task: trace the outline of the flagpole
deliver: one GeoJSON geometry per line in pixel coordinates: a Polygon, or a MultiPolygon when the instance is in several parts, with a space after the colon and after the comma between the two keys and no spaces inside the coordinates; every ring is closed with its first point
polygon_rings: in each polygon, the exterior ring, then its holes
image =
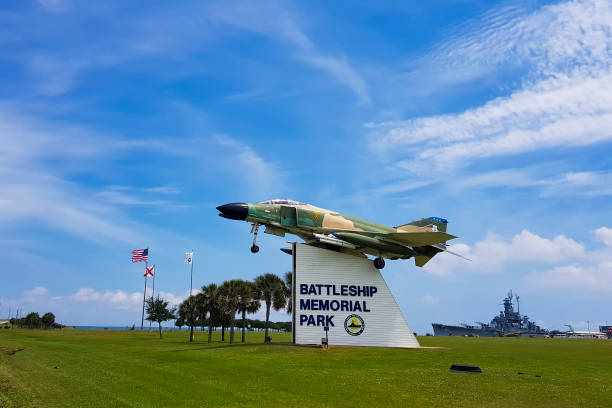
{"type": "Polygon", "coordinates": [[[152,297],[156,296],[155,295],[155,280],[157,272],[156,264],[155,266],[154,264],[154,269],[152,283],[152,297]]]}
{"type": "MultiPolygon", "coordinates": [[[[154,295],[155,280],[155,275],[153,275],[153,293],[154,295]]],[[[150,254],[149,248],[147,245],[147,256],[151,255],[150,254]]],[[[152,321],[149,321],[149,332],[151,329],[152,321]]],[[[148,257],[145,266],[148,270],[148,257]]],[[[146,278],[148,279],[149,274],[147,273],[146,272],[147,277],[146,278]]],[[[153,295],[151,296],[152,298],[153,296],[153,295]]]]}
{"type": "MultiPolygon", "coordinates": [[[[147,276],[145,273],[144,277],[144,281],[145,281],[144,285],[143,298],[142,312],[141,325],[141,330],[143,330],[144,322],[145,301],[146,297],[147,285],[147,276]]],[[[149,267],[148,266],[148,261],[146,261],[145,264],[145,268],[149,267]]]]}
{"type": "MultiPolygon", "coordinates": [[[[153,265],[154,270],[152,280],[152,293],[151,298],[154,298],[155,294],[155,277],[157,272],[155,268],[155,265],[153,265]]],[[[149,327],[149,331],[151,329],[152,321],[150,321],[149,327]]]]}
{"type": "Polygon", "coordinates": [[[191,263],[190,280],[190,296],[192,296],[193,282],[193,266],[194,262],[193,251],[192,249],[191,263]]]}
{"type": "Polygon", "coordinates": [[[195,307],[192,296],[193,286],[193,272],[194,256],[194,252],[192,248],[191,252],[190,273],[190,297],[191,301],[190,332],[190,342],[194,341],[193,340],[194,332],[193,319],[194,307],[195,307]]]}

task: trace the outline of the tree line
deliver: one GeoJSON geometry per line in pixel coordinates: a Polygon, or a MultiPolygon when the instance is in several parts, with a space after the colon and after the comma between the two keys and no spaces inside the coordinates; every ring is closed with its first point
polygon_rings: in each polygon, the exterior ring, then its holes
{"type": "Polygon", "coordinates": [[[21,318],[10,318],[10,324],[14,327],[33,329],[51,329],[60,328],[64,327],[64,326],[55,322],[55,315],[50,312],[45,313],[42,317],[36,312],[32,312],[21,318]]]}
{"type": "MultiPolygon", "coordinates": [[[[193,341],[194,327],[208,328],[208,342],[212,342],[212,334],[217,328],[221,328],[221,340],[225,341],[226,332],[229,328],[229,342],[233,343],[235,339],[235,326],[241,329],[241,342],[245,342],[245,333],[248,326],[260,328],[256,321],[247,319],[247,315],[256,313],[261,307],[265,307],[264,342],[272,341],[269,335],[271,310],[278,311],[284,309],[291,313],[291,273],[285,274],[285,280],[270,272],[257,277],[252,281],[237,279],[228,280],[220,284],[213,283],[203,286],[200,292],[190,296],[186,299],[176,308],[171,308],[168,302],[159,297],[148,299],[146,303],[147,320],[158,323],[160,339],[162,335],[161,323],[168,320],[175,319],[178,327],[186,326],[190,327],[189,341],[193,341]]],[[[285,328],[287,324],[280,324],[276,323],[274,328],[285,328]]]]}

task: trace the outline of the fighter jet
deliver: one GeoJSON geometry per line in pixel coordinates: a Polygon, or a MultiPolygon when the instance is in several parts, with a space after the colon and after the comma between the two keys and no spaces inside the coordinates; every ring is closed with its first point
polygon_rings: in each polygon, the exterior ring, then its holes
{"type": "MultiPolygon", "coordinates": [[[[414,258],[416,266],[422,267],[439,252],[448,252],[454,255],[461,256],[448,250],[446,242],[457,237],[446,233],[448,221],[444,218],[434,217],[424,218],[394,227],[388,227],[289,199],[274,199],[253,203],[230,203],[218,206],[219,216],[229,219],[250,222],[252,226],[253,241],[250,249],[253,254],[259,252],[257,241],[260,226],[265,225],[265,233],[283,237],[287,234],[295,235],[303,239],[306,244],[362,257],[373,256],[373,265],[378,269],[384,268],[386,259],[396,260],[414,258]]],[[[283,248],[284,252],[291,253],[289,249],[283,248]]]]}

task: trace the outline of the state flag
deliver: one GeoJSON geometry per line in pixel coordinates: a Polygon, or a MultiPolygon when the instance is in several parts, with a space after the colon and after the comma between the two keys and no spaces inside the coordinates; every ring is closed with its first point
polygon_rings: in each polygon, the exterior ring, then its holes
{"type": "Polygon", "coordinates": [[[155,273],[155,265],[151,265],[153,266],[147,266],[145,267],[144,276],[145,277],[149,276],[154,277],[155,273]]]}

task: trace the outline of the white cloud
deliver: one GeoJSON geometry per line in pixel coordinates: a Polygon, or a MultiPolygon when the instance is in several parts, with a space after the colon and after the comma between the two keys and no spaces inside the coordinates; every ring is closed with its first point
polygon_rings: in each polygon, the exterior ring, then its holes
{"type": "Polygon", "coordinates": [[[370,99],[366,82],[345,57],[328,55],[321,52],[310,38],[302,30],[293,16],[287,11],[274,2],[259,2],[255,3],[243,2],[224,2],[215,7],[211,7],[210,14],[212,19],[238,28],[267,36],[275,40],[284,42],[292,46],[295,51],[297,59],[312,67],[322,71],[352,91],[359,99],[360,103],[369,103],[370,99]]]}
{"type": "MultiPolygon", "coordinates": [[[[78,303],[85,303],[92,302],[116,309],[123,310],[127,309],[132,310],[137,310],[142,307],[143,292],[127,292],[119,289],[115,290],[100,291],[87,287],[78,289],[74,294],[68,296],[69,299],[78,303]]],[[[185,299],[185,296],[175,294],[170,292],[160,291],[154,296],[159,296],[168,301],[172,305],[177,305],[185,299]]],[[[147,296],[152,296],[151,287],[147,292],[147,296]]]]}
{"type": "Polygon", "coordinates": [[[426,272],[439,276],[444,276],[462,273],[471,273],[480,274],[510,272],[514,279],[520,280],[530,287],[545,290],[561,290],[565,292],[612,294],[612,229],[603,226],[594,231],[595,236],[607,247],[586,249],[583,244],[563,235],[558,235],[552,238],[543,237],[526,230],[507,239],[491,233],[484,239],[472,245],[462,244],[453,245],[448,248],[473,260],[468,262],[448,254],[439,254],[423,268],[426,272]]]}
{"type": "Polygon", "coordinates": [[[455,188],[462,189],[478,188],[503,186],[508,187],[535,187],[544,185],[546,182],[533,177],[529,171],[524,169],[503,169],[464,177],[453,181],[451,186],[455,188]]]}
{"type": "Polygon", "coordinates": [[[418,299],[419,303],[431,306],[439,304],[440,300],[440,298],[429,294],[425,294],[418,299]]]}
{"type": "MultiPolygon", "coordinates": [[[[162,298],[169,302],[171,306],[177,306],[187,298],[187,296],[185,295],[178,295],[173,293],[162,291],[158,293],[161,298],[162,298]]],[[[197,293],[200,291],[198,290],[193,292],[197,293]]]]}
{"type": "MultiPolygon", "coordinates": [[[[14,108],[0,105],[0,186],[2,193],[0,200],[0,221],[17,224],[29,221],[40,223],[57,230],[97,242],[115,242],[130,243],[141,242],[145,226],[133,222],[119,207],[128,205],[153,206],[168,208],[183,207],[177,203],[155,199],[153,195],[174,193],[175,189],[169,186],[161,186],[138,190],[144,197],[127,194],[124,190],[111,187],[98,192],[81,187],[76,183],[67,180],[77,167],[79,172],[95,171],[95,164],[109,159],[113,153],[139,148],[137,140],[124,140],[111,135],[100,135],[86,128],[43,120],[31,115],[16,112],[14,108]]],[[[169,154],[179,154],[179,150],[170,148],[166,142],[162,141],[155,144],[149,144],[144,148],[163,151],[169,154]]]]}
{"type": "MultiPolygon", "coordinates": [[[[143,296],[142,292],[131,292],[120,289],[110,290],[99,290],[85,286],[72,293],[66,294],[52,295],[46,287],[36,287],[23,292],[20,297],[14,299],[0,298],[0,303],[6,308],[10,307],[14,315],[19,308],[21,317],[30,312],[37,312],[42,313],[50,311],[56,314],[58,321],[68,324],[111,324],[121,322],[129,323],[140,322],[143,296]]],[[[164,291],[160,291],[155,293],[169,302],[171,306],[176,306],[186,298],[186,294],[182,295],[164,291]]],[[[147,292],[147,296],[152,295],[150,286],[147,292]]]]}
{"type": "MultiPolygon", "coordinates": [[[[76,302],[95,302],[104,304],[121,309],[134,309],[142,306],[142,292],[126,292],[120,289],[114,290],[100,291],[90,288],[81,288],[73,294],[68,297],[76,302]]],[[[176,305],[182,302],[186,297],[174,294],[175,293],[161,291],[155,294],[170,302],[170,304],[176,305]]],[[[147,292],[147,296],[152,296],[151,288],[147,292]]]]}
{"type": "MultiPolygon", "coordinates": [[[[42,120],[35,117],[16,113],[11,109],[0,105],[0,187],[3,193],[0,199],[0,221],[17,225],[33,221],[53,229],[99,243],[117,243],[137,244],[143,242],[144,236],[153,232],[154,228],[132,221],[125,207],[148,207],[166,210],[187,209],[188,205],[168,198],[180,191],[172,186],[133,187],[112,185],[101,189],[86,188],[68,180],[75,174],[97,173],[96,164],[113,159],[114,154],[142,149],[164,155],[174,155],[201,163],[202,154],[209,155],[204,169],[205,173],[219,172],[230,176],[232,182],[251,192],[252,196],[263,197],[281,192],[285,185],[285,173],[274,163],[265,159],[250,146],[232,137],[221,135],[205,138],[195,138],[178,141],[161,139],[149,140],[120,138],[113,135],[100,135],[86,128],[42,120]]],[[[158,237],[165,232],[157,230],[153,234],[158,237]]]]}
{"type": "Polygon", "coordinates": [[[439,254],[435,257],[424,267],[424,271],[437,275],[447,275],[457,271],[469,271],[477,273],[498,273],[506,266],[510,264],[554,264],[569,260],[580,260],[586,258],[586,251],[583,245],[574,240],[563,235],[559,235],[553,238],[544,238],[527,230],[523,230],[508,240],[494,234],[490,234],[483,240],[477,242],[473,245],[459,244],[450,245],[449,249],[472,260],[467,261],[449,254],[439,254]]]}
{"type": "MultiPolygon", "coordinates": [[[[79,39],[65,44],[60,48],[31,49],[28,36],[13,36],[10,42],[14,46],[10,59],[16,63],[23,65],[30,79],[29,84],[34,93],[46,96],[56,96],[66,94],[79,85],[85,75],[93,70],[106,69],[162,55],[176,66],[176,62],[182,62],[210,47],[212,43],[227,35],[229,26],[263,35],[288,47],[294,59],[324,74],[356,95],[360,103],[370,103],[367,82],[343,54],[323,52],[303,31],[297,19],[297,13],[291,13],[281,2],[263,1],[255,3],[232,1],[180,5],[171,9],[151,7],[133,11],[126,20],[124,9],[109,4],[102,8],[83,4],[78,7],[79,14],[75,17],[69,0],[38,0],[39,7],[48,12],[58,14],[62,12],[68,34],[79,39]],[[114,21],[115,36],[104,35],[95,30],[87,32],[79,29],[78,17],[95,22],[114,21]]],[[[17,32],[22,28],[24,19],[7,13],[0,16],[0,24],[9,27],[8,32],[17,32]]],[[[53,32],[56,19],[42,19],[36,14],[25,16],[43,32],[53,32]]],[[[189,67],[185,64],[172,71],[184,73],[189,67]]],[[[201,67],[197,66],[195,71],[200,71],[201,67]]]]}
{"type": "MultiPolygon", "coordinates": [[[[425,272],[437,276],[443,277],[452,275],[457,271],[459,271],[473,268],[478,270],[482,270],[482,266],[476,267],[472,264],[474,261],[471,254],[472,248],[466,244],[459,243],[448,246],[450,250],[470,260],[463,259],[451,254],[438,254],[421,269],[425,272]]],[[[488,272],[487,270],[483,270],[484,274],[488,272]]]]}
{"type": "Polygon", "coordinates": [[[94,302],[122,310],[127,309],[135,310],[142,306],[142,293],[136,292],[129,293],[122,290],[106,291],[97,291],[91,288],[81,288],[68,298],[78,303],[90,302],[94,302]]]}
{"type": "Polygon", "coordinates": [[[0,104],[0,170],[8,166],[38,159],[61,159],[90,158],[108,150],[107,145],[99,143],[99,138],[91,132],[77,126],[56,124],[50,121],[42,121],[32,116],[19,113],[18,108],[13,108],[0,104]]]}
{"type": "Polygon", "coordinates": [[[405,160],[400,166],[418,173],[432,167],[442,170],[474,159],[521,153],[547,148],[584,146],[612,139],[612,73],[594,78],[580,75],[562,79],[556,78],[543,81],[528,89],[516,92],[509,97],[497,99],[481,107],[455,115],[428,117],[398,124],[384,125],[389,128],[379,142],[389,147],[403,146],[409,150],[418,149],[414,159],[405,160]]]}
{"type": "Polygon", "coordinates": [[[572,265],[560,266],[541,272],[531,272],[525,278],[527,282],[542,289],[549,290],[563,290],[580,292],[585,291],[599,293],[612,293],[612,257],[609,261],[594,265],[572,265]]]}
{"type": "Polygon", "coordinates": [[[25,291],[23,293],[22,298],[25,303],[31,303],[35,302],[40,299],[48,296],[48,289],[44,287],[39,286],[25,291]]]}
{"type": "Polygon", "coordinates": [[[370,101],[366,82],[345,57],[336,57],[319,54],[313,51],[302,54],[299,58],[314,67],[326,72],[340,83],[350,89],[358,96],[360,103],[368,104],[370,101]]]}
{"type": "Polygon", "coordinates": [[[103,8],[91,2],[79,3],[78,8],[74,7],[71,0],[38,0],[39,8],[55,16],[42,15],[35,9],[30,12],[26,8],[16,19],[9,13],[0,14],[0,25],[9,27],[7,32],[19,32],[9,43],[13,47],[10,56],[11,61],[23,65],[29,80],[26,86],[22,86],[22,95],[32,92],[38,96],[56,96],[65,94],[78,86],[85,75],[93,70],[110,68],[163,54],[165,58],[172,61],[175,68],[177,60],[182,61],[189,52],[206,48],[212,35],[209,24],[201,23],[207,11],[203,5],[193,4],[160,10],[156,7],[136,8],[126,14],[123,5],[106,3],[103,8]],[[47,47],[37,47],[30,42],[40,34],[46,37],[54,37],[54,30],[59,23],[64,29],[64,35],[71,37],[71,41],[62,42],[61,46],[47,47]],[[83,30],[79,21],[86,19],[93,24],[99,23],[112,24],[113,35],[97,30],[83,30]],[[24,20],[37,27],[37,31],[32,34],[23,30],[24,20]]]}
{"type": "MultiPolygon", "coordinates": [[[[586,171],[561,173],[558,166],[537,166],[503,169],[480,173],[463,175],[458,175],[451,180],[445,180],[446,186],[449,190],[478,189],[487,188],[532,188],[538,190],[542,197],[559,196],[572,196],[578,198],[588,198],[612,195],[612,172],[598,172],[586,171]]],[[[394,189],[394,184],[379,190],[384,192],[394,189]]]]}
{"type": "Polygon", "coordinates": [[[284,188],[285,180],[285,174],[276,164],[263,158],[250,146],[234,138],[227,135],[216,135],[211,140],[213,145],[216,145],[220,151],[218,156],[223,157],[221,165],[236,178],[240,182],[246,182],[245,187],[249,189],[253,195],[257,195],[261,197],[280,191],[284,188]],[[244,179],[244,175],[249,175],[248,180],[244,179]]]}
{"type": "Polygon", "coordinates": [[[372,190],[368,193],[377,195],[384,194],[391,194],[402,193],[406,192],[420,189],[428,186],[434,183],[430,180],[408,179],[389,183],[382,187],[379,187],[372,190]]]}
{"type": "Polygon", "coordinates": [[[522,88],[507,96],[490,101],[482,106],[461,113],[418,118],[402,122],[382,123],[373,127],[377,133],[375,144],[409,157],[403,160],[399,167],[415,172],[449,169],[482,158],[523,153],[541,149],[585,146],[612,139],[612,60],[610,52],[612,48],[612,10],[608,1],[572,1],[557,5],[544,7],[532,14],[505,11],[497,15],[487,16],[484,22],[469,29],[444,45],[429,58],[444,69],[452,72],[454,65],[481,61],[492,66],[514,64],[517,59],[527,67],[529,75],[522,88]]]}
{"type": "Polygon", "coordinates": [[[606,0],[575,0],[544,6],[534,11],[526,2],[495,8],[447,33],[446,39],[432,48],[429,52],[410,65],[410,76],[419,81],[424,76],[435,85],[446,86],[494,75],[504,69],[514,69],[527,70],[530,79],[566,72],[577,65],[589,71],[609,67],[610,5],[606,0]]]}
{"type": "Polygon", "coordinates": [[[165,194],[170,195],[179,194],[180,190],[177,188],[172,186],[166,185],[164,186],[159,186],[146,188],[144,189],[146,192],[153,193],[165,194]]]}
{"type": "MultiPolygon", "coordinates": [[[[142,292],[127,292],[121,289],[100,291],[90,288],[81,288],[67,298],[78,303],[96,303],[119,310],[139,310],[142,306],[142,292]]],[[[185,296],[177,295],[173,293],[161,291],[154,294],[166,300],[172,305],[177,305],[185,299],[185,296]]],[[[147,296],[152,296],[151,287],[147,292],[147,296]]]]}
{"type": "Polygon", "coordinates": [[[555,179],[549,180],[544,183],[545,187],[543,191],[543,196],[552,195],[574,195],[580,197],[589,197],[608,196],[612,195],[612,172],[568,172],[555,179]]]}
{"type": "Polygon", "coordinates": [[[37,0],[37,2],[41,7],[47,11],[56,13],[61,12],[68,11],[69,5],[67,0],[37,0]]]}
{"type": "Polygon", "coordinates": [[[158,199],[157,196],[162,195],[177,194],[179,190],[169,187],[163,187],[141,188],[136,187],[132,188],[121,186],[111,186],[94,194],[94,198],[99,201],[114,205],[123,206],[148,207],[155,207],[163,209],[175,209],[188,207],[186,205],[165,199],[158,199]]]}
{"type": "Polygon", "coordinates": [[[601,227],[594,231],[595,235],[599,241],[603,242],[606,246],[611,247],[612,247],[612,229],[610,228],[605,227],[601,227]]]}
{"type": "Polygon", "coordinates": [[[0,172],[0,185],[5,196],[0,202],[0,219],[6,222],[20,223],[27,220],[34,220],[45,224],[55,229],[85,238],[89,240],[100,242],[104,241],[137,242],[141,240],[137,231],[141,228],[123,218],[111,207],[105,206],[93,201],[84,200],[88,193],[71,184],[57,178],[39,173],[22,173],[11,171],[0,172]]]}
{"type": "Polygon", "coordinates": [[[563,235],[559,235],[551,239],[544,238],[523,229],[520,234],[514,236],[509,246],[509,257],[526,261],[537,261],[556,262],[568,259],[573,259],[585,257],[585,250],[583,246],[574,240],[563,235]]]}

